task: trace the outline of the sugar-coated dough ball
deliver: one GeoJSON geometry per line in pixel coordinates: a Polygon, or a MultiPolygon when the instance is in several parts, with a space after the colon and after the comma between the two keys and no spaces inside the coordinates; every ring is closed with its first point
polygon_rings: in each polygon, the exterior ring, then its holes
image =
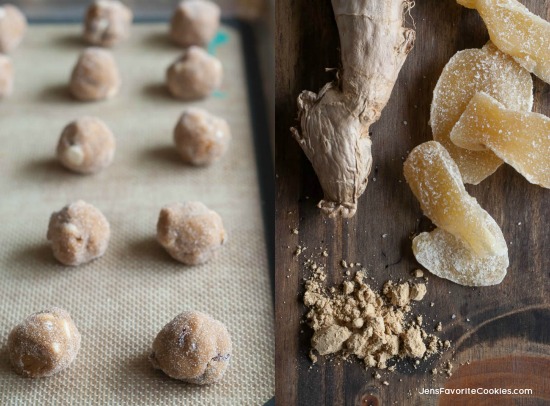
{"type": "Polygon", "coordinates": [[[230,336],[224,324],[203,313],[195,311],[186,311],[177,316],[160,331],[153,343],[150,359],[154,367],[161,370],[170,377],[190,383],[202,385],[218,382],[223,376],[229,364],[232,352],[232,345],[230,336]]]}
{"type": "Polygon", "coordinates": [[[65,265],[76,266],[85,263],[102,256],[107,249],[110,237],[110,226],[107,220],[99,210],[90,204],[83,201],[77,201],[66,206],[60,211],[52,214],[50,220],[47,235],[47,239],[50,241],[55,258],[65,265]]]}
{"type": "Polygon", "coordinates": [[[68,312],[60,308],[54,307],[53,308],[32,314],[12,330],[8,338],[8,350],[12,365],[17,373],[27,377],[35,378],[49,376],[59,373],[70,365],[76,357],[80,347],[81,337],[68,312]]]}
{"type": "Polygon", "coordinates": [[[218,5],[211,1],[205,0],[183,0],[176,8],[171,19],[170,36],[176,43],[184,47],[188,47],[192,45],[205,46],[213,39],[220,24],[220,9],[218,5]]]}
{"type": "Polygon", "coordinates": [[[178,151],[184,161],[194,165],[209,165],[224,155],[227,150],[231,137],[229,126],[225,120],[217,117],[200,108],[188,108],[179,119],[174,131],[174,140],[178,151]]]}
{"type": "Polygon", "coordinates": [[[163,207],[160,213],[157,225],[157,238],[159,242],[173,258],[187,265],[196,265],[206,262],[214,257],[225,241],[226,235],[221,217],[215,212],[207,208],[202,202],[187,202],[185,203],[174,203],[163,207]]]}
{"type": "Polygon", "coordinates": [[[96,47],[89,47],[80,56],[72,72],[70,83],[70,89],[73,96],[82,101],[94,101],[112,98],[118,93],[121,81],[116,63],[111,53],[107,50],[96,47]]]}
{"type": "Polygon", "coordinates": [[[4,55],[0,54],[0,99],[4,98],[11,95],[13,91],[13,83],[14,79],[13,66],[11,61],[9,57],[4,55]]]}
{"type": "Polygon", "coordinates": [[[57,148],[57,156],[62,165],[71,170],[80,173],[86,174],[95,173],[109,166],[113,161],[116,145],[114,136],[105,123],[99,119],[94,117],[82,117],[68,124],[64,129],[59,140],[57,148]]]}
{"type": "Polygon", "coordinates": [[[27,27],[27,21],[25,15],[15,6],[10,4],[0,5],[0,53],[8,53],[14,50],[21,42],[25,34],[27,27]]]}
{"type": "Polygon", "coordinates": [[[203,48],[192,46],[184,52],[182,56],[169,67],[167,71],[167,84],[170,91],[173,96],[184,100],[191,100],[205,98],[221,85],[223,73],[221,62],[216,58],[208,54],[203,48]]]}
{"type": "Polygon", "coordinates": [[[129,37],[133,18],[132,11],[118,0],[95,0],[87,10],[84,19],[84,37],[90,44],[108,47],[113,46],[129,37]]]}

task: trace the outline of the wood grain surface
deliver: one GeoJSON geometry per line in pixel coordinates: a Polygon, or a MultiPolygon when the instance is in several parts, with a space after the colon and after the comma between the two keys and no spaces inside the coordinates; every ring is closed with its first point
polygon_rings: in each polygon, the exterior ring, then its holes
{"type": "MultiPolygon", "coordinates": [[[[289,127],[296,125],[296,96],[304,89],[316,91],[335,75],[325,68],[339,68],[338,34],[329,0],[282,0],[277,2],[276,65],[276,295],[276,400],[279,405],[550,405],[550,300],[548,296],[550,272],[549,191],[530,184],[510,167],[504,165],[492,176],[477,186],[467,186],[468,190],[501,226],[509,247],[510,265],[507,277],[499,286],[484,288],[463,287],[430,275],[427,296],[415,309],[423,315],[427,331],[440,320],[444,325],[440,337],[453,341],[452,350],[415,368],[409,361],[400,362],[394,374],[382,373],[389,386],[384,386],[357,362],[347,363],[321,360],[313,368],[307,355],[312,331],[301,322],[306,309],[301,302],[305,273],[302,259],[293,255],[296,245],[308,247],[309,252],[322,245],[330,251],[326,261],[329,285],[342,282],[345,275],[339,263],[343,259],[365,264],[378,287],[389,278],[407,278],[418,265],[412,255],[410,235],[431,228],[431,222],[424,217],[402,174],[402,161],[413,147],[432,138],[428,120],[433,89],[444,66],[456,51],[484,45],[489,36],[476,11],[462,8],[453,0],[418,0],[412,14],[417,33],[416,45],[404,66],[389,103],[378,122],[372,128],[374,164],[368,187],[359,204],[357,215],[349,220],[331,220],[323,218],[316,206],[323,194],[311,166],[290,133],[289,127]],[[533,388],[532,396],[443,396],[418,394],[422,388],[480,387],[533,388]],[[448,359],[453,360],[453,377],[433,376],[428,371],[448,359]],[[298,235],[290,232],[298,227],[298,235]]],[[[550,86],[535,78],[535,111],[550,115],[550,86]]],[[[530,10],[550,20],[550,0],[521,0],[530,10]]]]}

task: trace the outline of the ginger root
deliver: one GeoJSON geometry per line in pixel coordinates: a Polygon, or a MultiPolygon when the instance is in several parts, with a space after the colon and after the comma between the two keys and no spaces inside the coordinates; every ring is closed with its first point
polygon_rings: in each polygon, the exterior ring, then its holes
{"type": "Polygon", "coordinates": [[[477,151],[482,150],[489,150],[518,171],[531,183],[550,188],[550,118],[537,113],[515,111],[508,109],[492,97],[484,93],[477,93],[471,101],[452,131],[450,135],[451,140],[459,147],[477,151]]]}
{"type": "Polygon", "coordinates": [[[550,84],[550,23],[530,12],[526,7],[516,0],[457,0],[458,4],[468,8],[473,8],[477,10],[487,26],[491,40],[499,49],[513,57],[522,66],[546,82],[550,84]]]}
{"type": "Polygon", "coordinates": [[[335,81],[328,83],[316,94],[310,91],[303,91],[298,98],[298,117],[301,128],[301,133],[295,128],[290,129],[311,162],[324,192],[324,198],[317,206],[330,217],[351,217],[356,213],[357,201],[366,188],[372,164],[370,126],[379,119],[381,112],[387,103],[400,70],[414,43],[416,31],[404,27],[403,15],[413,6],[410,0],[331,0],[340,36],[342,68],[335,81]]]}

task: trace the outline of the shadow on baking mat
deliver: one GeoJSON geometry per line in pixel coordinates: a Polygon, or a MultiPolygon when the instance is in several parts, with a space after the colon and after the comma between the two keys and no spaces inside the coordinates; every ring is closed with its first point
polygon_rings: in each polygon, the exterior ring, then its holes
{"type": "Polygon", "coordinates": [[[70,48],[74,48],[80,51],[85,47],[89,46],[80,34],[75,35],[71,34],[65,34],[53,39],[57,45],[70,48]]]}
{"type": "Polygon", "coordinates": [[[46,275],[45,269],[55,269],[55,271],[67,269],[66,267],[60,264],[53,256],[51,248],[47,242],[40,243],[29,245],[15,251],[11,255],[11,261],[18,264],[16,271],[21,275],[25,269],[30,271],[33,277],[37,275],[44,275],[45,278],[49,277],[46,275]]]}
{"type": "Polygon", "coordinates": [[[37,180],[43,181],[47,179],[50,179],[55,182],[70,180],[78,181],[81,177],[81,175],[72,172],[64,168],[57,159],[49,157],[47,158],[40,158],[28,161],[21,166],[20,171],[21,176],[28,178],[31,177],[37,180]]]}
{"type": "Polygon", "coordinates": [[[205,171],[205,167],[197,166],[185,162],[181,157],[173,145],[166,144],[168,145],[161,145],[145,149],[141,151],[141,162],[144,164],[149,162],[154,163],[157,169],[160,165],[164,169],[184,169],[190,172],[194,171],[198,173],[205,171]]]}
{"type": "MultiPolygon", "coordinates": [[[[127,362],[128,366],[124,366],[124,369],[128,374],[137,376],[142,379],[161,380],[165,380],[169,381],[170,379],[161,371],[153,368],[149,359],[149,351],[137,355],[133,357],[128,358],[127,362]]],[[[179,382],[174,380],[177,384],[179,382]]]]}
{"type": "MultiPolygon", "coordinates": [[[[200,396],[206,396],[223,391],[223,383],[208,385],[196,385],[183,382],[169,377],[160,370],[154,368],[149,360],[149,350],[133,357],[128,358],[126,362],[121,365],[121,374],[125,375],[126,384],[131,385],[137,382],[147,382],[147,387],[156,390],[166,389],[168,387],[177,389],[178,396],[193,396],[193,394],[200,396]]],[[[231,374],[231,368],[226,373],[231,374]]]]}
{"type": "Polygon", "coordinates": [[[145,45],[153,47],[159,49],[178,50],[183,51],[183,48],[178,46],[173,42],[171,40],[167,32],[162,32],[158,31],[160,32],[155,32],[148,36],[143,41],[145,45]]]}
{"type": "Polygon", "coordinates": [[[162,247],[157,241],[155,237],[148,237],[140,240],[133,241],[129,243],[128,248],[129,255],[135,260],[139,261],[140,263],[145,262],[150,262],[156,265],[161,263],[174,266],[179,265],[162,247]]]}
{"type": "Polygon", "coordinates": [[[182,103],[178,100],[171,96],[165,83],[160,82],[158,83],[152,83],[146,84],[143,88],[143,92],[145,96],[155,100],[168,101],[172,101],[176,103],[182,103]]]}
{"type": "Polygon", "coordinates": [[[157,146],[144,150],[142,155],[143,159],[150,161],[155,161],[155,163],[164,165],[175,166],[180,168],[187,167],[179,155],[175,148],[171,145],[163,145],[161,146],[157,146]]]}
{"type": "Polygon", "coordinates": [[[38,100],[43,101],[61,103],[70,102],[74,102],[75,100],[70,93],[67,83],[57,84],[47,86],[42,89],[38,94],[38,100]]]}
{"type": "Polygon", "coordinates": [[[8,352],[7,345],[0,347],[0,374],[11,373],[11,365],[8,352]]]}

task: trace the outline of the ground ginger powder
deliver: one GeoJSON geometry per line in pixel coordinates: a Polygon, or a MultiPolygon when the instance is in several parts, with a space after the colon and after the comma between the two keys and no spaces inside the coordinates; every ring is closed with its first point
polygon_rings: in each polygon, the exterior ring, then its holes
{"type": "Polygon", "coordinates": [[[387,369],[387,360],[405,358],[417,359],[426,358],[439,352],[444,348],[444,343],[437,337],[426,332],[422,327],[422,317],[411,315],[411,301],[421,301],[426,293],[426,285],[422,283],[403,282],[403,283],[386,282],[381,293],[374,290],[364,281],[365,275],[364,271],[358,271],[352,280],[345,281],[340,288],[331,288],[328,292],[324,283],[326,277],[323,268],[315,266],[313,274],[306,282],[303,302],[309,310],[306,316],[307,322],[314,331],[311,342],[313,350],[309,355],[314,362],[317,358],[315,352],[321,355],[336,354],[345,358],[354,355],[364,362],[366,366],[387,369]]]}

